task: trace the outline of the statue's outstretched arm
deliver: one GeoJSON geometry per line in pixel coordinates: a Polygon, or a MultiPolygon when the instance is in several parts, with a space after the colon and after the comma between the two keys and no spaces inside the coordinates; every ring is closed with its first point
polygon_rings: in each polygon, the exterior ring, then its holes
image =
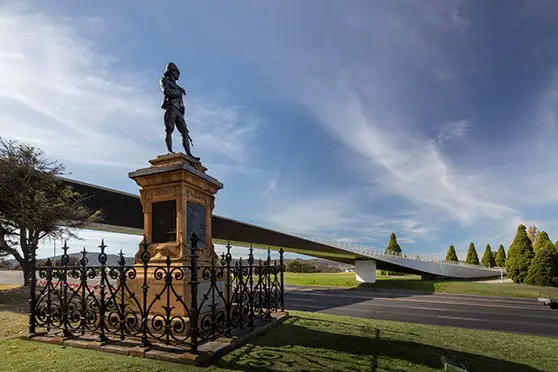
{"type": "Polygon", "coordinates": [[[177,98],[181,97],[182,93],[182,90],[171,87],[167,80],[165,79],[161,79],[160,84],[161,90],[163,91],[164,95],[170,98],[177,98]]]}

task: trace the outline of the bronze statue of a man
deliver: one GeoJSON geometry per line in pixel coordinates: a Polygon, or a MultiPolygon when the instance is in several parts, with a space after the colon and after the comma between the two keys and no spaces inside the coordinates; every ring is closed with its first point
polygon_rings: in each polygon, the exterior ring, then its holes
{"type": "Polygon", "coordinates": [[[190,150],[190,143],[191,139],[189,133],[184,117],[185,110],[182,96],[186,94],[186,91],[176,83],[181,73],[175,63],[169,62],[166,67],[166,71],[160,81],[160,87],[164,94],[164,99],[161,106],[165,111],[164,118],[166,135],[165,140],[169,153],[173,153],[172,146],[172,135],[175,125],[182,136],[182,143],[187,155],[198,161],[199,157],[193,156],[190,150]]]}

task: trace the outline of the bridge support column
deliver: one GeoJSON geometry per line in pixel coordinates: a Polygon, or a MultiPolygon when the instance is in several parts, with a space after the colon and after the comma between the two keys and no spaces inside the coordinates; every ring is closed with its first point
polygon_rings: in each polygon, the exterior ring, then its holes
{"type": "Polygon", "coordinates": [[[376,283],[376,260],[356,260],[355,263],[356,280],[359,282],[368,283],[376,283]]]}

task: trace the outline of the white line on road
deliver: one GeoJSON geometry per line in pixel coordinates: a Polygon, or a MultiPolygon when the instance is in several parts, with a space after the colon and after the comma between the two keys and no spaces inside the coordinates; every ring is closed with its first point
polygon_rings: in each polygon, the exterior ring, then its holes
{"type": "MultiPolygon", "coordinates": [[[[446,312],[450,311],[454,313],[477,314],[484,316],[495,315],[489,310],[481,310],[483,307],[476,309],[471,307],[454,309],[434,307],[418,306],[412,306],[399,301],[382,301],[376,298],[376,300],[357,302],[350,304],[336,304],[328,306],[326,302],[319,308],[336,309],[340,310],[351,309],[362,309],[378,311],[377,309],[382,308],[405,309],[407,314],[411,316],[418,315],[408,310],[418,310],[432,312],[446,312]]],[[[501,319],[510,316],[517,318],[527,318],[533,320],[539,320],[539,323],[558,320],[558,314],[554,314],[549,310],[544,314],[530,312],[506,312],[500,313],[501,319]]],[[[299,299],[287,299],[287,306],[298,306],[302,307],[307,306],[303,303],[298,303],[299,299]]],[[[426,303],[432,303],[428,301],[426,303]]]]}
{"type": "Polygon", "coordinates": [[[534,303],[533,306],[529,305],[525,306],[512,306],[491,304],[469,303],[458,302],[452,301],[426,300],[422,299],[406,298],[385,298],[384,300],[388,301],[409,302],[432,303],[438,304],[453,305],[476,307],[498,308],[519,310],[538,311],[546,311],[547,309],[538,307],[541,306],[534,303]]]}
{"type": "MultiPolygon", "coordinates": [[[[334,301],[339,298],[346,298],[368,300],[378,300],[402,302],[411,302],[428,303],[446,305],[457,305],[457,306],[473,308],[478,307],[504,309],[519,310],[535,312],[545,312],[549,310],[536,303],[514,306],[507,305],[472,302],[473,303],[459,301],[444,301],[438,298],[434,298],[431,296],[407,296],[401,297],[395,296],[391,297],[383,296],[362,296],[350,294],[344,294],[336,293],[334,294],[310,292],[304,294],[306,300],[310,297],[325,297],[329,301],[334,301]]],[[[297,301],[301,298],[292,292],[286,295],[286,299],[289,301],[297,301]]]]}
{"type": "MultiPolygon", "coordinates": [[[[472,301],[472,298],[460,298],[456,296],[452,296],[454,301],[448,298],[446,301],[438,295],[411,295],[403,296],[395,294],[380,294],[360,295],[349,293],[326,293],[312,292],[298,293],[293,291],[286,294],[286,297],[293,296],[298,298],[298,295],[303,295],[306,297],[314,296],[319,297],[344,298],[362,299],[367,300],[378,299],[396,301],[412,301],[433,303],[448,304],[471,306],[478,306],[504,308],[523,310],[546,310],[539,307],[539,305],[534,299],[532,304],[528,303],[515,303],[519,306],[513,306],[502,304],[504,301],[499,301],[499,304],[491,304],[486,300],[481,299],[472,301]]],[[[507,303],[511,301],[505,301],[507,303]]]]}
{"type": "Polygon", "coordinates": [[[423,307],[419,307],[409,306],[408,309],[422,310],[435,311],[448,311],[448,309],[442,308],[437,308],[423,307]]]}
{"type": "Polygon", "coordinates": [[[447,319],[458,320],[476,321],[488,321],[486,320],[475,318],[457,317],[450,316],[437,316],[437,318],[447,319]]]}

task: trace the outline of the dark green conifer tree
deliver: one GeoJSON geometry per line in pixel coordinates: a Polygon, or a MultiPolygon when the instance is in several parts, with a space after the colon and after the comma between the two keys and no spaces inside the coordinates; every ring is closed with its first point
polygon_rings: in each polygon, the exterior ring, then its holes
{"type": "MultiPolygon", "coordinates": [[[[398,243],[397,242],[395,233],[391,233],[389,242],[385,250],[385,254],[397,255],[401,255],[402,250],[398,243]]],[[[388,271],[384,271],[385,276],[386,275],[396,275],[400,274],[398,272],[388,271]]]]}
{"type": "Polygon", "coordinates": [[[489,244],[487,244],[486,247],[482,260],[482,264],[487,267],[494,267],[496,266],[494,257],[489,244]]]}
{"type": "Polygon", "coordinates": [[[544,247],[545,247],[549,244],[550,244],[554,247],[546,231],[540,231],[537,236],[537,238],[534,245],[533,246],[533,250],[536,255],[537,251],[544,247]]]}
{"type": "Polygon", "coordinates": [[[525,283],[534,285],[545,286],[554,286],[558,285],[558,254],[553,244],[550,242],[544,247],[539,247],[535,255],[529,268],[527,276],[525,278],[525,283]]]}
{"type": "Polygon", "coordinates": [[[458,258],[454,247],[453,245],[450,245],[446,256],[446,261],[451,261],[458,262],[458,258]]]}
{"type": "Polygon", "coordinates": [[[479,259],[473,242],[471,242],[469,246],[469,248],[466,259],[466,263],[478,265],[479,263],[479,259]]]}
{"type": "Polygon", "coordinates": [[[506,258],[506,254],[504,248],[502,244],[500,244],[497,253],[495,257],[495,262],[498,267],[505,267],[506,258]]]}
{"type": "Polygon", "coordinates": [[[395,233],[391,233],[389,242],[385,250],[386,255],[387,254],[399,254],[402,252],[401,248],[397,242],[395,233]]]}
{"type": "Polygon", "coordinates": [[[526,228],[523,224],[519,225],[514,239],[508,250],[506,262],[506,270],[509,277],[516,283],[523,283],[528,273],[529,268],[534,255],[530,239],[527,234],[526,228]]]}

